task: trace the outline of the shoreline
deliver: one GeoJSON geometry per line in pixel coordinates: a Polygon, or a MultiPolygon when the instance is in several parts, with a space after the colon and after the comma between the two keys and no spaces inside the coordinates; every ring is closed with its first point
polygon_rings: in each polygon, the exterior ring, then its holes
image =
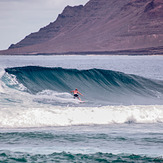
{"type": "Polygon", "coordinates": [[[76,51],[64,52],[44,52],[46,53],[40,52],[23,53],[18,53],[6,52],[9,50],[1,50],[0,52],[0,56],[5,55],[7,56],[12,55],[32,56],[38,56],[43,55],[43,56],[62,55],[71,55],[69,56],[76,55],[89,55],[87,56],[94,55],[94,56],[98,55],[102,56],[103,55],[109,56],[113,55],[114,56],[119,55],[124,56],[122,55],[133,56],[153,56],[157,55],[159,56],[163,55],[163,46],[159,47],[153,47],[142,49],[121,50],[113,51],[82,51],[74,52],[76,51]]]}
{"type": "Polygon", "coordinates": [[[42,53],[28,54],[30,53],[22,54],[0,54],[0,56],[163,56],[163,52],[159,53],[119,53],[113,52],[115,53],[108,52],[110,53],[100,52],[91,52],[93,53],[87,52],[69,52],[71,53],[67,52],[69,53],[42,53]]]}
{"type": "Polygon", "coordinates": [[[111,54],[82,54],[84,55],[78,54],[7,54],[9,55],[4,54],[0,54],[0,56],[12,56],[10,57],[15,56],[84,56],[82,57],[87,56],[93,56],[91,57],[96,56],[130,56],[128,57],[132,56],[130,57],[139,56],[163,56],[163,54],[150,54],[146,55],[148,54],[144,55],[140,54],[131,55],[123,54],[125,55],[119,54],[115,55],[111,54]]]}

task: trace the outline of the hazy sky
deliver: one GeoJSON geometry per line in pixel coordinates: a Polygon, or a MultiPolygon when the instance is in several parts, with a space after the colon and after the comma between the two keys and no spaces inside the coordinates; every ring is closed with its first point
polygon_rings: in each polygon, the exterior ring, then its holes
{"type": "Polygon", "coordinates": [[[38,31],[41,27],[47,26],[50,22],[54,22],[59,14],[60,14],[67,5],[73,6],[86,3],[90,0],[0,0],[0,50],[5,49],[7,49],[12,43],[16,43],[24,38],[25,36],[30,34],[30,33],[38,31]]]}

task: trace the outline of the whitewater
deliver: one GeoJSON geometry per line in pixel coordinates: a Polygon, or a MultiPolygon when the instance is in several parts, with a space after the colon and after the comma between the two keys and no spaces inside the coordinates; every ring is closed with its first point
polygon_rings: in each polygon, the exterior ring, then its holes
{"type": "Polygon", "coordinates": [[[121,162],[163,162],[163,89],[163,56],[76,56],[62,56],[1,56],[0,59],[0,155],[0,162],[100,162],[110,162],[114,161],[121,162]],[[80,96],[85,103],[81,103],[78,99],[74,99],[70,91],[76,88],[85,96],[80,96]]]}

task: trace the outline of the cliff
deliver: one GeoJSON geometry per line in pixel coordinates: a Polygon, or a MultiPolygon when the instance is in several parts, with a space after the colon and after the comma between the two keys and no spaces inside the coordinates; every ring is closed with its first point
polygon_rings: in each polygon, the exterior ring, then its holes
{"type": "Polygon", "coordinates": [[[152,53],[157,51],[158,54],[162,54],[163,50],[163,0],[95,0],[91,0],[84,6],[77,6],[73,7],[67,6],[54,22],[36,32],[31,34],[16,44],[10,46],[8,50],[2,51],[1,50],[0,54],[37,54],[70,53],[93,53],[123,51],[141,51],[141,49],[149,51],[153,48],[152,53]]]}

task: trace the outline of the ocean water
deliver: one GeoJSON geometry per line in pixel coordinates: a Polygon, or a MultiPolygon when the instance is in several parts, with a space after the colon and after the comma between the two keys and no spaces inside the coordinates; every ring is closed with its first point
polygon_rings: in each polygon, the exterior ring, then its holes
{"type": "Polygon", "coordinates": [[[77,56],[0,56],[0,162],[4,163],[29,162],[62,162],[66,163],[73,162],[91,162],[136,162],[140,163],[149,162],[163,162],[163,56],[77,56]],[[82,103],[77,99],[74,99],[70,91],[76,88],[84,95],[80,98],[86,102],[82,103]]]}

